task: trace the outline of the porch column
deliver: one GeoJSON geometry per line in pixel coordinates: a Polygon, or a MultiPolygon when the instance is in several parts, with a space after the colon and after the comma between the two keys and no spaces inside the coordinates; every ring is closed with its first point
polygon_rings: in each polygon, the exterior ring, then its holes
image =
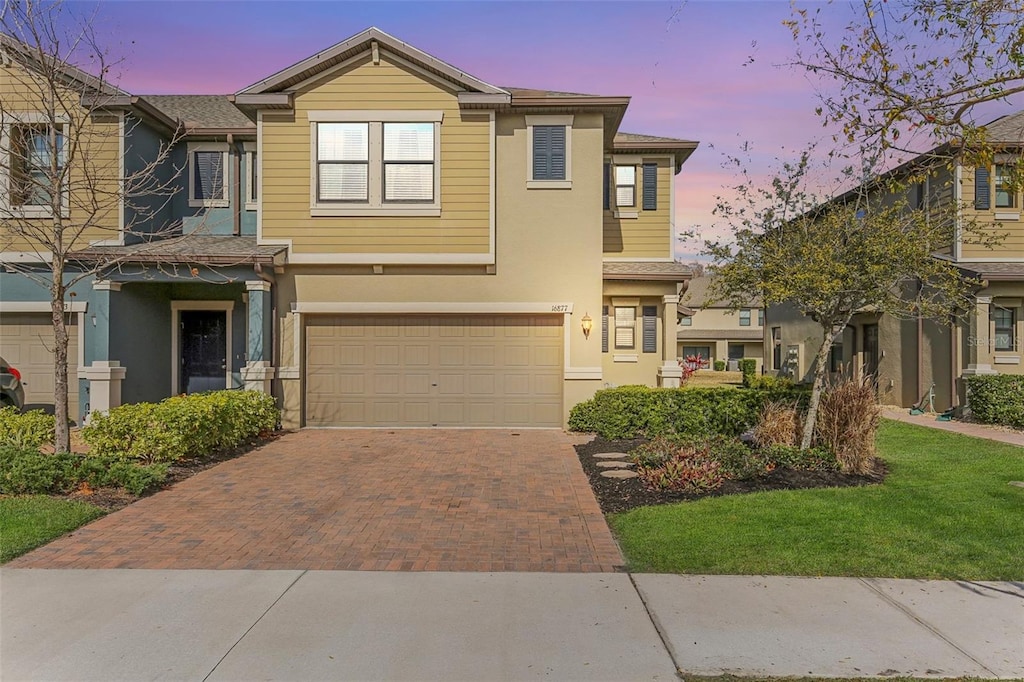
{"type": "Polygon", "coordinates": [[[676,358],[677,348],[677,307],[679,300],[679,294],[663,295],[663,340],[662,344],[663,350],[663,361],[658,370],[658,386],[675,389],[681,385],[682,371],[676,358]]]}
{"type": "Polygon", "coordinates": [[[270,383],[275,374],[275,369],[272,365],[272,334],[271,283],[261,280],[245,282],[248,297],[247,312],[247,362],[241,373],[246,390],[254,390],[270,393],[270,383]]]}
{"type": "Polygon", "coordinates": [[[121,386],[126,374],[126,368],[120,366],[119,361],[112,359],[110,346],[111,294],[121,290],[123,283],[97,279],[93,283],[93,294],[90,312],[86,316],[86,337],[91,339],[90,345],[92,362],[78,371],[79,379],[87,379],[88,403],[89,414],[96,412],[105,412],[121,404],[121,386]]]}
{"type": "Polygon", "coordinates": [[[991,365],[991,350],[993,342],[990,331],[990,308],[992,300],[990,296],[977,296],[974,309],[970,312],[968,317],[969,331],[966,344],[967,358],[967,366],[962,373],[966,376],[988,374],[996,374],[991,365]]]}

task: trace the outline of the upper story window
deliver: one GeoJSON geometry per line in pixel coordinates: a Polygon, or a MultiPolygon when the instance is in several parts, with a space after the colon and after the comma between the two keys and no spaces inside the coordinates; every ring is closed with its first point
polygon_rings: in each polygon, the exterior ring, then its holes
{"type": "Polygon", "coordinates": [[[765,322],[765,312],[763,308],[758,310],[757,321],[757,326],[763,327],[765,322]]]}
{"type": "Polygon", "coordinates": [[[615,166],[615,186],[616,206],[621,207],[630,207],[635,206],[636,190],[636,166],[615,166]]]}
{"type": "Polygon", "coordinates": [[[529,115],[525,117],[527,128],[527,187],[533,189],[571,189],[572,171],[571,136],[573,119],[572,115],[529,115]]]}
{"type": "Polygon", "coordinates": [[[994,330],[994,351],[1011,351],[1015,350],[1015,331],[1016,322],[1015,309],[992,305],[991,313],[994,330]]]}
{"type": "Polygon", "coordinates": [[[751,326],[751,309],[741,309],[739,312],[739,326],[746,327],[751,326]]]}
{"type": "Polygon", "coordinates": [[[377,215],[440,216],[440,130],[443,112],[415,111],[310,111],[312,160],[311,179],[311,216],[370,216],[377,215]]]}
{"type": "Polygon", "coordinates": [[[17,121],[4,125],[1,134],[0,150],[4,153],[0,164],[0,185],[3,189],[0,193],[0,208],[8,215],[13,217],[44,218],[52,216],[52,200],[56,184],[61,184],[60,190],[62,214],[68,215],[68,195],[65,174],[67,143],[64,124],[53,126],[42,120],[44,115],[32,114],[22,114],[17,121]]]}
{"type": "Polygon", "coordinates": [[[1006,165],[997,165],[995,168],[995,208],[1014,208],[1017,206],[1016,197],[1016,190],[1014,182],[1014,167],[1006,165]]]}
{"type": "Polygon", "coordinates": [[[188,145],[189,161],[189,207],[228,207],[227,163],[228,151],[226,144],[207,144],[192,144],[188,145]]]}

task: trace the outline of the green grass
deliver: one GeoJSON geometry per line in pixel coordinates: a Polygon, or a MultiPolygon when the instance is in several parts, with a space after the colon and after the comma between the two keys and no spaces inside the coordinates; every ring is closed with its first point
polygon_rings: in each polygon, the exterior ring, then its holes
{"type": "Polygon", "coordinates": [[[1024,481],[1024,448],[883,420],[877,439],[879,453],[890,467],[890,475],[883,485],[853,488],[782,491],[708,498],[694,502],[637,509],[609,518],[632,571],[685,573],[859,576],[979,580],[1016,580],[1024,578],[1024,488],[1009,486],[1008,481],[1024,481]]]}
{"type": "MultiPolygon", "coordinates": [[[[810,677],[740,677],[728,675],[716,676],[699,676],[684,674],[686,682],[859,682],[878,681],[879,677],[857,678],[832,678],[810,677]]],[[[971,682],[985,678],[962,677],[952,678],[922,678],[894,676],[884,678],[885,682],[971,682]]]]}
{"type": "Polygon", "coordinates": [[[0,563],[6,562],[54,539],[104,514],[103,510],[87,503],[63,500],[40,495],[0,497],[0,563]]]}

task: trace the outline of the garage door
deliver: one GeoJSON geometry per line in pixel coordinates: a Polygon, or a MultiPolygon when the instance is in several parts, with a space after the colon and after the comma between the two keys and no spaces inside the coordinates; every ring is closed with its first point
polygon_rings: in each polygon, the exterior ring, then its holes
{"type": "Polygon", "coordinates": [[[315,426],[560,426],[562,422],[562,316],[320,316],[308,318],[306,329],[306,424],[315,426]]]}
{"type": "MultiPolygon", "coordinates": [[[[53,354],[53,330],[48,313],[5,313],[0,316],[0,355],[21,372],[26,394],[26,407],[52,409],[54,402],[53,354]]],[[[78,421],[78,382],[76,373],[78,357],[78,338],[77,315],[72,315],[69,320],[68,376],[69,384],[69,411],[72,419],[78,421]]]]}

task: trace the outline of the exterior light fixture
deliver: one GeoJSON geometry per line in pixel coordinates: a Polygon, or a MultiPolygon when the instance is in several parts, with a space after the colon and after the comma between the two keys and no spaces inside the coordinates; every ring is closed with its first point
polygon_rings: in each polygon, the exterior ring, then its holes
{"type": "Polygon", "coordinates": [[[585,314],[582,319],[581,322],[582,329],[585,339],[589,339],[589,336],[593,327],[593,321],[589,314],[585,314]]]}

